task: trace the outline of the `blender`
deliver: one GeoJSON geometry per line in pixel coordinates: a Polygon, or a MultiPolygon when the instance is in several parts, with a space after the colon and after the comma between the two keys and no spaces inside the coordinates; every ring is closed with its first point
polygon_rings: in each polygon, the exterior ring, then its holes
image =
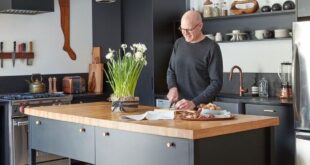
{"type": "Polygon", "coordinates": [[[291,89],[292,81],[292,63],[288,62],[282,62],[280,65],[279,72],[278,70],[278,75],[281,81],[281,87],[280,98],[290,98],[292,95],[292,87],[291,89]]]}

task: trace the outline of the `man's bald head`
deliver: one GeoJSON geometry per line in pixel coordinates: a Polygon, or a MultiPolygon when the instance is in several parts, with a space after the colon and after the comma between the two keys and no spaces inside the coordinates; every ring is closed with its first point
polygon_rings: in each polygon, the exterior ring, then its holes
{"type": "Polygon", "coordinates": [[[181,21],[181,24],[192,24],[194,26],[199,23],[202,23],[202,19],[200,13],[196,11],[191,10],[187,11],[187,12],[183,14],[181,21]]]}
{"type": "Polygon", "coordinates": [[[184,37],[187,42],[195,43],[200,41],[205,38],[202,32],[202,30],[203,24],[201,16],[199,12],[190,10],[183,14],[182,18],[181,19],[181,24],[180,28],[184,37]]]}

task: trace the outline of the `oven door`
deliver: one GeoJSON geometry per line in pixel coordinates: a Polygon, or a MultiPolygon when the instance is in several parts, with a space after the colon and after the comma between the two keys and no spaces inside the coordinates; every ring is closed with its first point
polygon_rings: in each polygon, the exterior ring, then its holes
{"type": "Polygon", "coordinates": [[[16,165],[24,165],[28,163],[28,124],[29,122],[27,117],[22,117],[24,118],[14,118],[13,121],[13,148],[12,146],[13,152],[13,164],[16,165]]]}
{"type": "MultiPolygon", "coordinates": [[[[13,165],[27,165],[28,163],[28,123],[29,125],[28,117],[23,117],[21,118],[13,118],[13,147],[12,146],[13,152],[13,165]]],[[[37,152],[36,155],[37,163],[39,163],[42,165],[59,165],[68,164],[68,159],[59,156],[46,153],[42,152],[37,152]]]]}

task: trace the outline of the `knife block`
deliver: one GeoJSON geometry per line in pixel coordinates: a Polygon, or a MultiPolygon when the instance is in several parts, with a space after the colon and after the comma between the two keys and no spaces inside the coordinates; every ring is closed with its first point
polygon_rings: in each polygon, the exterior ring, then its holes
{"type": "Polygon", "coordinates": [[[89,70],[88,87],[88,92],[91,93],[102,93],[103,91],[103,64],[101,63],[97,64],[89,64],[89,70]]]}

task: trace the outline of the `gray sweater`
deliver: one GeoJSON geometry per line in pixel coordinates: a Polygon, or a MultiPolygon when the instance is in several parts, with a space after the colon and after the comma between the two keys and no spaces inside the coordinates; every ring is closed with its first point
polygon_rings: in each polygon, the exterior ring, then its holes
{"type": "Polygon", "coordinates": [[[221,89],[223,81],[223,64],[221,52],[219,45],[213,41],[206,37],[205,39],[197,43],[190,43],[185,41],[184,37],[178,39],[175,43],[172,54],[170,59],[169,66],[167,72],[167,80],[168,88],[177,87],[178,89],[180,99],[192,100],[196,106],[202,103],[207,103],[211,101],[214,97],[221,89]]]}

